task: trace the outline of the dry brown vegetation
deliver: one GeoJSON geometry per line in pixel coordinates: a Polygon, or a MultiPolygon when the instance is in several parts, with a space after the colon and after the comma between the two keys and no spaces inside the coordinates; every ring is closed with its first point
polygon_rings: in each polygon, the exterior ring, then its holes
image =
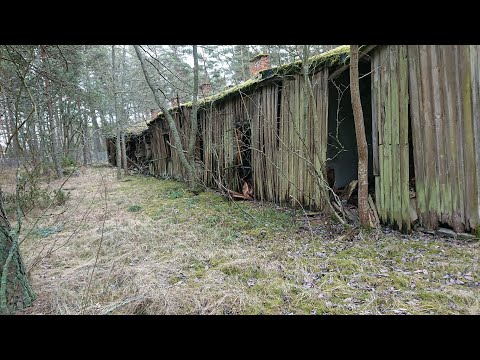
{"type": "MultiPolygon", "coordinates": [[[[23,312],[33,314],[381,314],[480,314],[479,241],[465,242],[416,233],[408,237],[388,230],[367,233],[345,230],[328,219],[311,217],[307,222],[300,212],[251,202],[231,203],[211,190],[194,196],[182,182],[134,176],[117,181],[113,168],[98,167],[78,169],[63,187],[70,196],[64,205],[52,206],[46,210],[36,209],[28,214],[20,239],[23,256],[29,269],[33,288],[38,296],[34,306],[23,312]]],[[[60,181],[42,185],[52,190],[61,185],[60,181]]],[[[13,180],[2,173],[2,184],[13,180]]]]}

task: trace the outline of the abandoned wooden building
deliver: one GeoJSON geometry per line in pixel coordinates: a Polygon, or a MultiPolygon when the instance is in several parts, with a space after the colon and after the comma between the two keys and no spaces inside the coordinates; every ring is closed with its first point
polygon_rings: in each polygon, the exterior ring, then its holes
{"type": "MultiPolygon", "coordinates": [[[[480,102],[479,46],[457,45],[371,45],[361,47],[360,69],[360,89],[369,153],[369,173],[372,195],[381,221],[407,232],[416,220],[426,229],[448,226],[459,232],[479,230],[480,224],[480,102]]],[[[357,178],[357,156],[355,132],[350,96],[348,63],[350,47],[342,46],[328,52],[312,57],[305,68],[301,61],[270,69],[265,55],[255,58],[250,79],[221,93],[205,97],[199,103],[198,115],[199,123],[196,152],[199,173],[206,186],[241,192],[245,182],[253,187],[254,199],[320,210],[325,209],[322,180],[329,173],[334,174],[333,188],[342,188],[357,178]],[[308,81],[303,77],[304,69],[308,69],[308,81]]],[[[139,166],[145,166],[149,174],[160,177],[184,178],[186,174],[170,141],[171,133],[163,114],[157,114],[144,128],[128,134],[128,157],[139,166]]],[[[186,142],[190,129],[188,125],[191,103],[174,106],[170,110],[186,142]]],[[[109,161],[115,165],[115,138],[108,138],[109,161]]]]}

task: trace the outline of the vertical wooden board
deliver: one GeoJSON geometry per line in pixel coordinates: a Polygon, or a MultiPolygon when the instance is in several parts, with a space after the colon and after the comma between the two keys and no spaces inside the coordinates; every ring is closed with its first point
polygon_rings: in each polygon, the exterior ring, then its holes
{"type": "Polygon", "coordinates": [[[252,145],[253,149],[252,154],[252,163],[254,168],[255,180],[255,186],[254,184],[255,192],[255,196],[258,200],[262,200],[261,196],[262,190],[262,178],[260,172],[260,158],[261,160],[260,151],[260,145],[259,141],[260,137],[260,130],[259,126],[260,120],[260,107],[261,107],[259,94],[257,93],[252,95],[255,105],[254,110],[254,114],[252,130],[252,145]]]}
{"type": "Polygon", "coordinates": [[[292,196],[294,196],[294,187],[293,185],[295,173],[294,163],[295,165],[294,144],[294,102],[295,84],[295,80],[289,80],[288,83],[289,84],[288,91],[286,98],[287,125],[288,127],[287,147],[288,159],[288,166],[287,187],[286,200],[289,205],[292,205],[292,196]]]}
{"type": "Polygon", "coordinates": [[[304,82],[303,75],[298,75],[298,136],[299,169],[298,174],[298,185],[299,193],[297,198],[299,203],[303,206],[304,202],[304,180],[306,176],[306,172],[305,149],[305,145],[304,128],[305,124],[304,111],[304,82]]]}
{"type": "Polygon", "coordinates": [[[254,95],[252,95],[252,102],[251,106],[252,106],[250,114],[250,121],[251,127],[250,125],[251,136],[250,140],[251,156],[251,166],[254,197],[258,200],[258,187],[257,185],[258,181],[257,176],[258,176],[256,167],[257,161],[257,147],[256,140],[258,131],[257,128],[257,108],[256,99],[254,95]],[[255,106],[252,104],[255,103],[255,106]]]}
{"type": "Polygon", "coordinates": [[[264,158],[263,163],[265,168],[266,178],[266,199],[269,201],[274,201],[273,194],[272,189],[273,191],[274,183],[273,174],[271,164],[272,159],[271,156],[271,141],[270,137],[271,131],[271,116],[270,87],[263,87],[265,108],[264,111],[264,124],[263,122],[264,130],[264,158]]]}
{"type": "Polygon", "coordinates": [[[259,93],[261,99],[261,103],[259,121],[259,131],[260,139],[259,137],[260,151],[260,155],[259,170],[263,179],[262,186],[262,193],[261,197],[262,201],[267,200],[266,196],[267,192],[266,190],[270,179],[266,179],[265,158],[265,123],[267,120],[265,117],[265,113],[267,109],[266,98],[264,91],[259,93]]]}
{"type": "MultiPolygon", "coordinates": [[[[309,176],[305,179],[304,192],[304,196],[307,208],[311,208],[312,204],[312,196],[313,194],[311,188],[313,179],[315,175],[313,164],[314,164],[314,159],[313,138],[313,131],[314,129],[312,124],[313,120],[313,109],[312,102],[316,100],[311,96],[311,86],[306,87],[305,99],[306,105],[305,109],[306,113],[305,135],[306,141],[305,155],[308,160],[306,167],[306,172],[309,176]]],[[[313,75],[308,77],[309,85],[311,85],[313,81],[313,75]]]]}
{"type": "Polygon", "coordinates": [[[287,108],[286,95],[288,92],[288,81],[283,81],[282,87],[280,113],[281,118],[280,121],[280,131],[281,135],[280,140],[281,166],[280,178],[281,184],[281,197],[280,199],[282,204],[286,204],[287,195],[288,183],[288,153],[287,149],[288,133],[288,115],[287,108]]]}
{"type": "MultiPolygon", "coordinates": [[[[312,124],[313,144],[313,164],[316,173],[320,174],[323,173],[323,164],[325,160],[323,158],[323,146],[326,133],[329,129],[325,126],[324,113],[323,109],[324,107],[324,101],[323,92],[325,72],[321,71],[314,76],[313,87],[314,100],[312,102],[312,112],[313,120],[312,124]]],[[[313,202],[315,207],[323,210],[323,206],[321,197],[322,189],[320,183],[321,179],[314,176],[312,184],[312,192],[313,202]]]]}
{"type": "Polygon", "coordinates": [[[298,184],[298,188],[299,190],[297,199],[302,206],[304,203],[304,180],[306,176],[305,165],[306,165],[305,158],[305,144],[304,129],[305,123],[304,110],[304,80],[302,75],[298,75],[298,87],[297,91],[298,97],[298,141],[299,139],[297,152],[299,153],[299,169],[297,178],[298,184]]]}
{"type": "MultiPolygon", "coordinates": [[[[329,83],[328,79],[329,75],[329,71],[328,68],[325,68],[323,74],[323,81],[321,95],[320,97],[322,106],[321,109],[320,118],[322,123],[322,127],[320,129],[320,139],[319,150],[317,150],[320,154],[320,169],[323,173],[326,180],[326,167],[328,136],[328,124],[329,102],[329,83]]],[[[319,191],[319,196],[318,200],[322,207],[322,210],[327,207],[328,196],[326,199],[322,199],[319,191]]]]}
{"type": "Polygon", "coordinates": [[[314,87],[313,91],[315,98],[312,102],[313,120],[312,124],[313,128],[312,150],[314,155],[313,160],[314,172],[319,176],[315,176],[312,180],[313,201],[316,208],[323,210],[326,208],[325,199],[322,198],[323,188],[320,176],[326,179],[325,167],[327,142],[326,142],[328,131],[328,110],[327,106],[328,102],[328,68],[326,68],[315,75],[314,87]]]}
{"type": "Polygon", "coordinates": [[[420,112],[423,108],[422,93],[420,87],[421,75],[419,61],[419,52],[418,45],[409,45],[407,49],[408,53],[409,84],[410,102],[410,115],[412,128],[413,156],[415,175],[415,185],[417,208],[417,212],[421,221],[426,215],[427,209],[425,196],[426,182],[425,175],[424,152],[423,148],[424,144],[423,126],[421,122],[420,112]]]}
{"type": "Polygon", "coordinates": [[[444,158],[445,183],[444,190],[445,198],[443,212],[443,221],[448,223],[454,227],[455,219],[456,196],[452,189],[456,183],[455,170],[455,164],[452,160],[456,154],[451,154],[451,143],[455,136],[452,137],[451,130],[451,121],[450,117],[453,112],[452,107],[450,89],[450,78],[448,74],[449,68],[452,64],[451,59],[451,46],[437,46],[439,70],[441,100],[442,112],[442,134],[443,136],[442,143],[444,158]]]}
{"type": "Polygon", "coordinates": [[[279,141],[280,131],[278,125],[278,119],[279,115],[278,110],[278,100],[279,88],[277,83],[272,89],[273,103],[272,116],[273,120],[272,135],[273,146],[272,151],[274,158],[274,164],[275,188],[275,202],[280,204],[280,186],[279,169],[280,165],[281,155],[279,151],[279,141]]]}
{"type": "Polygon", "coordinates": [[[286,94],[288,90],[288,81],[283,80],[282,85],[282,91],[280,95],[281,100],[280,113],[281,118],[280,121],[280,134],[281,134],[279,146],[280,146],[281,158],[281,170],[280,174],[281,188],[281,203],[285,204],[286,200],[288,172],[288,152],[286,146],[288,139],[288,114],[286,110],[286,94]]]}
{"type": "Polygon", "coordinates": [[[470,60],[471,78],[472,100],[473,125],[474,129],[473,136],[474,134],[475,162],[475,186],[477,193],[476,204],[477,212],[475,221],[472,220],[472,227],[477,228],[480,226],[480,189],[479,191],[480,183],[480,73],[479,68],[480,64],[479,59],[480,49],[480,45],[470,45],[470,60]]]}
{"type": "Polygon", "coordinates": [[[387,52],[387,58],[388,68],[384,79],[386,88],[386,93],[384,105],[385,107],[384,136],[383,140],[384,150],[384,168],[385,172],[382,176],[384,184],[385,204],[386,217],[389,223],[393,223],[394,220],[393,215],[393,201],[392,166],[392,111],[391,100],[392,96],[391,85],[391,74],[392,70],[391,63],[391,54],[392,48],[388,45],[387,52]]]}
{"type": "Polygon", "coordinates": [[[436,168],[436,139],[434,121],[434,116],[432,107],[433,101],[432,97],[431,70],[431,65],[429,45],[419,45],[421,75],[422,76],[420,84],[423,98],[423,110],[420,114],[421,118],[421,123],[424,124],[424,139],[426,184],[427,216],[426,214],[425,224],[427,228],[434,229],[438,227],[438,218],[437,214],[439,197],[438,190],[438,176],[436,168]]]}
{"type": "Polygon", "coordinates": [[[270,108],[269,87],[262,87],[263,92],[264,112],[263,126],[264,130],[263,145],[263,152],[264,150],[263,160],[262,164],[264,168],[265,178],[265,186],[266,184],[265,193],[265,197],[267,201],[272,201],[271,193],[272,191],[273,181],[271,172],[270,151],[271,151],[269,133],[270,135],[270,108]]]}
{"type": "Polygon", "coordinates": [[[391,129],[392,122],[391,119],[391,66],[390,62],[391,52],[391,46],[387,46],[385,50],[385,71],[383,79],[382,78],[384,88],[385,88],[382,101],[384,108],[383,135],[384,164],[384,172],[382,175],[383,179],[384,193],[385,215],[387,223],[392,223],[392,182],[391,173],[392,159],[391,148],[392,144],[391,129]]]}
{"type": "MultiPolygon", "coordinates": [[[[312,140],[313,134],[312,119],[313,115],[311,103],[313,100],[311,95],[310,88],[307,87],[304,101],[306,102],[306,109],[304,108],[306,112],[305,119],[305,139],[306,145],[305,150],[305,154],[307,161],[305,167],[306,176],[304,180],[304,196],[305,206],[310,209],[312,205],[312,198],[311,185],[314,174],[313,175],[314,170],[312,165],[313,161],[314,152],[312,148],[312,140]]],[[[313,81],[313,76],[308,79],[311,85],[313,81]]],[[[307,84],[305,80],[304,78],[304,84],[307,84]]]]}
{"type": "Polygon", "coordinates": [[[379,63],[379,58],[376,51],[372,58],[371,65],[372,76],[371,77],[371,86],[372,120],[372,158],[373,176],[379,176],[378,149],[378,138],[377,121],[377,117],[379,112],[379,108],[377,107],[378,101],[378,87],[379,69],[378,71],[379,63]]]}
{"type": "Polygon", "coordinates": [[[384,157],[384,150],[383,146],[385,114],[384,100],[386,95],[386,89],[384,85],[385,81],[386,68],[385,61],[386,51],[384,46],[376,49],[374,55],[377,59],[377,63],[379,66],[377,78],[373,80],[377,82],[378,91],[371,95],[375,98],[377,113],[378,150],[379,166],[379,174],[376,178],[376,184],[375,193],[377,208],[379,215],[383,222],[386,222],[385,204],[384,185],[383,181],[385,172],[383,165],[384,157]]]}
{"type": "Polygon", "coordinates": [[[463,142],[464,144],[463,133],[463,118],[462,99],[461,73],[461,58],[460,51],[461,45],[454,45],[454,52],[455,86],[455,104],[457,124],[456,125],[457,145],[458,167],[458,182],[460,202],[461,205],[459,209],[461,220],[464,225],[467,224],[467,220],[465,216],[465,197],[469,195],[465,191],[464,151],[463,142]]]}
{"type": "Polygon", "coordinates": [[[401,171],[400,164],[401,156],[400,158],[399,125],[399,84],[398,75],[399,47],[397,44],[396,46],[392,46],[393,52],[390,53],[390,58],[391,70],[390,74],[391,78],[391,91],[390,104],[391,108],[392,144],[392,195],[393,195],[392,202],[392,216],[394,221],[401,230],[402,219],[401,204],[401,194],[400,177],[401,171]]]}
{"type": "Polygon", "coordinates": [[[269,88],[270,118],[269,141],[270,142],[269,149],[270,159],[269,164],[271,173],[272,181],[271,197],[273,202],[278,203],[278,187],[277,174],[278,176],[277,165],[278,164],[277,157],[278,153],[276,144],[277,128],[277,119],[276,115],[277,111],[276,86],[272,84],[269,88]]]}
{"type": "Polygon", "coordinates": [[[299,75],[296,75],[295,78],[294,106],[294,151],[295,155],[294,172],[294,199],[293,206],[298,207],[298,201],[300,196],[299,181],[299,177],[300,169],[302,162],[299,156],[300,146],[300,137],[299,133],[300,119],[300,114],[299,110],[300,102],[299,96],[301,91],[299,81],[299,75]]]}
{"type": "Polygon", "coordinates": [[[297,204],[296,200],[298,197],[298,180],[297,182],[298,174],[298,163],[299,161],[297,152],[298,146],[298,76],[295,76],[295,80],[292,81],[292,99],[290,109],[291,109],[292,121],[291,133],[292,139],[292,148],[291,150],[293,155],[292,162],[292,167],[291,190],[290,194],[291,198],[291,205],[296,208],[297,204]]]}
{"type": "Polygon", "coordinates": [[[409,131],[408,116],[408,105],[409,101],[408,86],[408,64],[406,46],[400,44],[399,49],[399,121],[400,163],[400,183],[401,205],[401,224],[400,228],[407,232],[410,232],[410,218],[409,173],[409,152],[408,135],[409,131]]]}
{"type": "Polygon", "coordinates": [[[445,156],[446,158],[443,133],[444,121],[444,117],[442,104],[443,100],[442,87],[442,79],[440,76],[440,65],[438,55],[438,47],[435,45],[430,45],[429,49],[431,61],[431,68],[430,72],[431,76],[431,88],[433,100],[433,107],[432,118],[434,126],[436,142],[435,153],[435,161],[437,165],[437,172],[438,192],[443,195],[438,197],[436,211],[442,222],[448,222],[446,214],[450,199],[447,190],[446,172],[447,172],[445,156]]]}
{"type": "Polygon", "coordinates": [[[294,204],[293,203],[292,197],[295,196],[295,189],[294,185],[295,173],[295,165],[296,157],[294,153],[295,145],[295,95],[296,88],[295,85],[295,80],[291,80],[290,85],[289,98],[288,102],[289,124],[289,162],[289,178],[288,183],[289,187],[288,194],[288,200],[290,205],[294,204]]]}
{"type": "Polygon", "coordinates": [[[300,142],[300,146],[299,150],[301,155],[301,173],[299,177],[300,196],[299,200],[302,206],[306,205],[306,200],[305,183],[309,176],[309,172],[308,165],[309,154],[307,153],[308,145],[306,134],[306,130],[307,120],[306,116],[307,114],[305,106],[307,100],[305,94],[305,80],[303,76],[299,76],[299,82],[300,86],[299,91],[299,119],[300,121],[299,126],[300,142]]]}
{"type": "Polygon", "coordinates": [[[261,141],[260,143],[261,135],[261,112],[262,110],[261,97],[259,93],[254,94],[256,104],[254,128],[255,128],[255,140],[254,144],[255,154],[254,162],[255,166],[255,176],[257,184],[255,186],[257,190],[256,197],[262,201],[263,201],[263,178],[261,174],[261,162],[262,158],[261,153],[261,141]]]}
{"type": "Polygon", "coordinates": [[[453,61],[453,46],[439,46],[441,65],[440,69],[442,81],[440,85],[443,89],[443,95],[442,100],[444,117],[443,121],[444,133],[444,142],[446,162],[446,170],[447,190],[449,194],[449,200],[444,211],[448,213],[450,218],[450,223],[453,227],[455,231],[463,232],[459,216],[456,211],[459,205],[458,190],[458,161],[455,143],[456,138],[455,129],[456,116],[454,95],[452,87],[454,82],[455,72],[453,61]]]}
{"type": "Polygon", "coordinates": [[[205,120],[207,123],[207,127],[208,131],[206,134],[206,138],[208,138],[208,142],[209,146],[206,156],[208,156],[209,161],[209,165],[208,169],[210,170],[209,181],[209,182],[213,187],[215,183],[214,180],[215,175],[214,156],[214,138],[215,138],[213,125],[211,119],[211,110],[208,110],[208,113],[206,113],[205,120]]]}
{"type": "Polygon", "coordinates": [[[465,196],[466,204],[465,212],[467,221],[470,227],[472,222],[476,223],[476,217],[478,213],[478,208],[476,203],[477,197],[477,192],[475,180],[475,176],[476,172],[475,167],[475,150],[474,133],[472,107],[471,76],[469,46],[465,45],[461,47],[461,58],[462,104],[463,108],[464,150],[465,178],[465,196]]]}
{"type": "Polygon", "coordinates": [[[279,159],[279,170],[278,174],[279,188],[279,201],[282,205],[284,203],[285,187],[285,160],[284,141],[285,135],[284,112],[284,108],[283,110],[284,105],[283,100],[284,82],[281,83],[282,89],[278,91],[280,91],[279,98],[280,103],[279,110],[280,123],[279,130],[279,143],[278,147],[279,159]]]}

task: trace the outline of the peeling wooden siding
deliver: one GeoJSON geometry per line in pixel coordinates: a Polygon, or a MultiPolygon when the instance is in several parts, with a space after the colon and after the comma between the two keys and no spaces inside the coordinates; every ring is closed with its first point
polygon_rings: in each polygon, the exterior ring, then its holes
{"type": "Polygon", "coordinates": [[[394,45],[377,48],[373,55],[372,68],[373,72],[372,81],[372,130],[375,185],[375,195],[378,212],[382,222],[396,225],[400,230],[409,231],[411,225],[409,213],[410,201],[409,193],[408,128],[408,72],[406,52],[406,47],[394,45]]]}
{"type": "Polygon", "coordinates": [[[408,114],[411,120],[413,149],[415,196],[413,200],[421,224],[428,229],[436,229],[443,223],[453,227],[458,232],[469,231],[479,227],[480,144],[479,65],[479,46],[435,45],[414,45],[404,46],[390,45],[377,48],[373,55],[372,66],[373,74],[372,79],[373,137],[378,144],[374,149],[374,167],[377,207],[382,221],[396,225],[401,229],[409,229],[409,182],[414,174],[409,174],[408,131],[408,114]]]}
{"type": "Polygon", "coordinates": [[[252,121],[252,158],[255,198],[288,205],[296,207],[300,206],[322,210],[323,206],[321,199],[320,180],[319,175],[325,172],[327,142],[328,106],[328,70],[324,69],[311,77],[312,88],[305,92],[305,82],[302,75],[295,75],[293,79],[285,80],[280,84],[275,84],[263,87],[253,95],[254,103],[254,115],[252,121]]]}
{"type": "Polygon", "coordinates": [[[422,194],[423,198],[418,210],[420,220],[426,227],[434,229],[441,223],[446,223],[459,232],[471,230],[479,227],[479,141],[479,97],[478,46],[436,45],[432,46],[420,45],[408,46],[408,52],[411,90],[420,93],[422,101],[412,102],[411,108],[412,124],[415,138],[414,155],[417,193],[422,194]]]}
{"type": "Polygon", "coordinates": [[[200,132],[202,139],[203,147],[198,150],[202,152],[203,163],[201,173],[205,185],[209,187],[225,189],[241,192],[243,178],[242,173],[242,167],[249,163],[245,158],[245,147],[241,140],[245,136],[244,131],[245,126],[251,122],[252,106],[250,97],[244,96],[236,98],[232,98],[220,103],[204,108],[199,109],[199,116],[200,132]]]}

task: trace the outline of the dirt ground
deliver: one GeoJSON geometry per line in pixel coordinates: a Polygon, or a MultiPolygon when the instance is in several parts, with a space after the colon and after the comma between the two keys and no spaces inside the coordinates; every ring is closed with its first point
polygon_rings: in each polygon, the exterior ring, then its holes
{"type": "MultiPolygon", "coordinates": [[[[305,217],[301,211],[252,202],[230,202],[211,190],[197,195],[189,192],[182,182],[129,175],[118,182],[113,168],[96,167],[78,169],[63,187],[68,196],[66,203],[32,211],[27,215],[21,235],[21,248],[37,299],[32,307],[20,313],[35,314],[480,314],[479,241],[460,241],[419,233],[405,236],[386,228],[368,233],[348,230],[324,217],[305,217]]],[[[57,180],[43,185],[50,190],[58,188],[62,182],[57,180]]]]}

